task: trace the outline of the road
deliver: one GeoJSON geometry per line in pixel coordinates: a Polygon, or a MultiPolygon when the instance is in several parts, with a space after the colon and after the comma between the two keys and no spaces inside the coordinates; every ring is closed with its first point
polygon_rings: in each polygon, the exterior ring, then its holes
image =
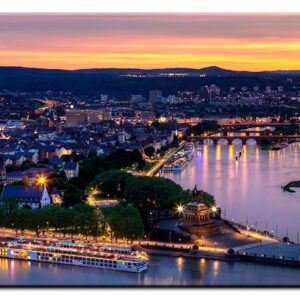
{"type": "MultiPolygon", "coordinates": [[[[45,232],[45,235],[40,234],[38,237],[35,232],[28,231],[26,230],[22,236],[27,240],[31,241],[36,240],[46,242],[68,241],[85,242],[94,245],[99,245],[97,246],[106,245],[129,246],[138,245],[162,247],[178,249],[178,250],[185,249],[190,249],[194,245],[190,243],[167,243],[152,241],[144,240],[140,240],[132,241],[132,243],[127,242],[125,239],[119,239],[116,243],[116,241],[111,242],[110,238],[104,237],[98,237],[96,241],[95,238],[91,236],[85,237],[81,235],[74,235],[72,236],[69,234],[64,235],[60,233],[49,232],[45,232]]],[[[3,238],[15,238],[22,235],[20,231],[17,235],[15,230],[4,228],[0,228],[0,236],[3,238]]],[[[212,253],[225,253],[226,248],[219,247],[199,246],[199,250],[212,253]]]]}

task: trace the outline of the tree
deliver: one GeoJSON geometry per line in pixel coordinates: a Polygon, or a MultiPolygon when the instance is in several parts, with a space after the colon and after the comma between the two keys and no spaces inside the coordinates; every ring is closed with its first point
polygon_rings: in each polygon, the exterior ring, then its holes
{"type": "Polygon", "coordinates": [[[154,147],[150,146],[146,147],[144,150],[145,154],[149,157],[152,157],[154,155],[155,151],[154,147]]]}
{"type": "Polygon", "coordinates": [[[27,208],[21,208],[19,209],[14,211],[11,217],[11,222],[14,223],[14,226],[16,230],[20,229],[22,233],[23,234],[24,234],[24,230],[28,228],[28,219],[30,214],[30,210],[27,208]]]}
{"type": "Polygon", "coordinates": [[[7,224],[7,217],[4,205],[2,204],[4,203],[0,203],[0,226],[3,227],[7,224]]]}
{"type": "Polygon", "coordinates": [[[139,169],[143,169],[146,165],[146,164],[145,160],[142,159],[138,161],[138,167],[139,169]]]}
{"type": "Polygon", "coordinates": [[[14,210],[18,208],[18,204],[15,198],[13,197],[8,197],[2,200],[3,206],[3,210],[4,208],[5,213],[7,216],[14,210]]]}
{"type": "Polygon", "coordinates": [[[126,183],[127,179],[133,177],[133,175],[127,173],[122,171],[116,170],[110,170],[105,172],[104,172],[97,176],[96,181],[94,182],[100,190],[103,195],[103,196],[108,197],[108,196],[112,197],[123,198],[124,196],[124,190],[126,183]]]}
{"type": "Polygon", "coordinates": [[[139,238],[143,237],[144,233],[144,226],[139,211],[136,207],[130,206],[125,206],[118,205],[118,206],[107,208],[102,209],[105,218],[111,229],[111,239],[115,238],[116,242],[120,238],[125,238],[131,241],[139,238]]]}
{"type": "Polygon", "coordinates": [[[189,135],[193,134],[196,135],[200,135],[207,131],[215,131],[219,129],[220,127],[220,125],[218,125],[217,121],[213,120],[203,120],[203,121],[198,123],[197,125],[193,126],[187,130],[187,134],[189,135]]]}
{"type": "Polygon", "coordinates": [[[78,203],[82,203],[84,194],[83,191],[76,187],[75,185],[71,184],[67,184],[66,188],[64,192],[63,201],[64,205],[68,207],[68,206],[72,206],[78,203]]]}
{"type": "Polygon", "coordinates": [[[151,177],[141,176],[135,177],[133,176],[127,180],[125,185],[124,196],[126,200],[134,205],[140,209],[144,219],[145,220],[150,211],[154,209],[170,209],[174,207],[178,204],[187,202],[188,198],[188,192],[184,191],[181,186],[172,181],[168,179],[157,177],[151,177]]]}
{"type": "Polygon", "coordinates": [[[22,185],[26,186],[30,186],[30,181],[28,176],[24,176],[22,179],[22,185]]]}

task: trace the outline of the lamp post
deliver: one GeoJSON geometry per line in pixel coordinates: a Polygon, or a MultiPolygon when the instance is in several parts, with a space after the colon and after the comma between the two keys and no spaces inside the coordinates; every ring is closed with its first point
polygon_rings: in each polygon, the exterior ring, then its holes
{"type": "Polygon", "coordinates": [[[184,208],[181,204],[177,206],[176,209],[177,212],[179,217],[180,217],[180,214],[183,214],[184,208]]]}
{"type": "Polygon", "coordinates": [[[47,178],[43,175],[40,175],[37,179],[37,184],[40,186],[45,186],[47,182],[47,178]]]}
{"type": "Polygon", "coordinates": [[[212,206],[211,209],[211,213],[212,211],[213,218],[215,218],[217,210],[217,207],[216,206],[212,206]]]}

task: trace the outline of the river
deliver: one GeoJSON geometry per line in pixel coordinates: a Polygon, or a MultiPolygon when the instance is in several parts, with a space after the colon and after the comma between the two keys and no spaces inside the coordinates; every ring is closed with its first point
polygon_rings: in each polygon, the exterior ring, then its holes
{"type": "Polygon", "coordinates": [[[271,151],[263,150],[255,145],[203,145],[200,151],[195,150],[194,157],[181,173],[165,173],[164,176],[173,180],[185,188],[191,188],[195,186],[214,195],[218,206],[222,208],[222,216],[228,219],[263,230],[267,230],[281,237],[288,236],[297,243],[300,230],[300,189],[295,193],[282,192],[281,186],[291,181],[300,179],[300,143],[294,143],[279,151],[271,151]],[[242,150],[241,158],[236,162],[236,152],[242,150]]]}
{"type": "MultiPolygon", "coordinates": [[[[181,174],[169,174],[164,176],[172,179],[186,188],[193,188],[195,184],[200,188],[214,195],[226,218],[246,224],[257,226],[261,229],[266,229],[275,233],[277,224],[278,235],[283,236],[288,235],[295,240],[300,229],[300,190],[293,194],[282,192],[280,187],[291,180],[300,179],[300,143],[295,143],[277,152],[262,150],[255,146],[203,145],[201,151],[196,151],[193,159],[181,174]],[[239,161],[235,161],[235,153],[241,149],[243,153],[239,161]]],[[[148,270],[140,274],[101,270],[89,268],[57,265],[53,264],[28,262],[4,259],[0,259],[0,285],[56,285],[71,285],[75,286],[86,285],[109,286],[198,286],[271,285],[275,286],[286,285],[300,285],[300,269],[296,269],[285,267],[242,262],[232,262],[198,259],[151,256],[148,270]]]]}
{"type": "Polygon", "coordinates": [[[149,268],[146,272],[138,274],[81,267],[65,266],[45,263],[29,262],[4,259],[0,259],[0,284],[7,286],[26,286],[30,285],[55,286],[154,286],[212,286],[261,285],[265,286],[270,285],[300,285],[300,270],[291,268],[242,262],[228,262],[199,259],[178,258],[158,256],[151,256],[149,268]]]}

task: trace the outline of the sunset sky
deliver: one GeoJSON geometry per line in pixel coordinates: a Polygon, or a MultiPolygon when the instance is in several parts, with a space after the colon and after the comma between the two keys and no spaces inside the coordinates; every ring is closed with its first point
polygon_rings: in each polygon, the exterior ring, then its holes
{"type": "Polygon", "coordinates": [[[218,15],[214,14],[198,15],[116,15],[0,15],[0,66],[18,66],[67,69],[120,67],[121,68],[147,68],[184,67],[199,68],[214,65],[228,69],[241,70],[259,70],[300,69],[300,15],[251,15],[247,14],[235,15],[218,15]]]}

